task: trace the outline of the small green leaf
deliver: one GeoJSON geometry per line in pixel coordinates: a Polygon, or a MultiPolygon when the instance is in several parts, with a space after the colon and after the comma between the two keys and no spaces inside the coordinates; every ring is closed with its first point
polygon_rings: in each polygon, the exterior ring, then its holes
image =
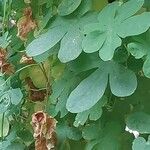
{"type": "Polygon", "coordinates": [[[144,63],[143,68],[144,75],[149,78],[150,78],[150,58],[148,57],[144,63]]]}
{"type": "Polygon", "coordinates": [[[111,24],[113,21],[115,17],[118,6],[119,7],[118,3],[119,4],[118,2],[113,2],[115,3],[109,4],[105,7],[104,7],[100,13],[99,12],[98,19],[101,25],[106,26],[112,25],[111,24]]]}
{"type": "Polygon", "coordinates": [[[144,0],[135,0],[137,1],[133,0],[130,0],[128,1],[122,5],[121,6],[120,8],[119,6],[117,20],[119,20],[121,22],[133,15],[139,10],[140,10],[140,9],[143,5],[144,4],[144,0]]]}
{"type": "Polygon", "coordinates": [[[86,125],[83,129],[82,134],[83,138],[87,140],[91,140],[95,139],[99,137],[99,133],[100,127],[98,124],[92,123],[94,124],[86,125]]]}
{"type": "Polygon", "coordinates": [[[134,16],[130,18],[129,18],[121,23],[117,28],[119,36],[122,36],[120,37],[124,38],[128,36],[132,36],[141,34],[145,32],[149,29],[150,25],[150,14],[149,12],[145,12],[139,15],[134,16]]]}
{"type": "Polygon", "coordinates": [[[74,126],[77,127],[80,125],[84,125],[85,123],[88,119],[96,121],[97,120],[101,117],[102,113],[102,107],[107,103],[107,99],[105,96],[103,97],[99,100],[97,104],[94,105],[91,109],[78,113],[75,118],[74,126]]]}
{"type": "Polygon", "coordinates": [[[101,98],[91,109],[78,113],[75,118],[74,126],[77,127],[80,125],[84,125],[85,123],[88,119],[96,121],[97,120],[101,117],[102,113],[102,107],[106,104],[107,100],[107,99],[105,96],[101,98]]]}
{"type": "Polygon", "coordinates": [[[76,140],[80,140],[82,137],[81,133],[77,128],[71,127],[69,128],[67,128],[67,136],[69,139],[76,140]]]}
{"type": "Polygon", "coordinates": [[[6,150],[24,150],[25,149],[25,145],[21,143],[14,143],[16,142],[12,143],[12,144],[8,146],[6,150]]]}
{"type": "Polygon", "coordinates": [[[145,54],[146,56],[147,50],[144,46],[144,45],[138,42],[133,42],[135,43],[129,43],[127,47],[129,52],[137,59],[139,59],[143,57],[145,54]]]}
{"type": "Polygon", "coordinates": [[[119,150],[120,145],[119,136],[121,133],[121,125],[116,121],[110,121],[105,125],[106,126],[102,128],[100,133],[98,134],[101,135],[99,139],[99,143],[96,145],[95,149],[98,150],[104,149],[105,150],[119,150]]]}
{"type": "Polygon", "coordinates": [[[21,88],[15,88],[17,89],[12,89],[8,91],[9,94],[11,98],[11,103],[15,105],[18,105],[21,101],[23,97],[23,95],[20,89],[21,88]]]}
{"type": "Polygon", "coordinates": [[[72,0],[62,0],[62,1],[58,7],[58,14],[61,16],[65,16],[70,14],[76,10],[80,4],[81,2],[81,0],[74,0],[76,1],[72,0]]]}
{"type": "Polygon", "coordinates": [[[102,113],[102,107],[107,103],[107,99],[105,96],[101,98],[98,102],[98,103],[93,106],[90,110],[89,119],[92,120],[96,121],[97,120],[101,117],[102,113]]]}
{"type": "Polygon", "coordinates": [[[79,7],[78,8],[78,12],[77,13],[81,16],[82,16],[92,9],[92,1],[90,0],[82,0],[82,1],[79,7]]]}
{"type": "Polygon", "coordinates": [[[110,73],[110,87],[113,94],[117,96],[122,97],[128,96],[132,94],[133,94],[137,87],[137,80],[135,74],[130,70],[120,65],[116,64],[113,64],[116,66],[112,66],[112,69],[110,73]]]}
{"type": "Polygon", "coordinates": [[[83,35],[80,30],[75,28],[71,28],[70,32],[69,30],[68,32],[64,37],[61,42],[60,49],[58,55],[58,59],[59,57],[60,61],[64,63],[75,59],[79,56],[82,51],[81,43],[82,41],[83,35]]]}
{"type": "Polygon", "coordinates": [[[89,141],[86,145],[85,150],[92,150],[96,144],[97,145],[99,142],[99,140],[91,140],[93,141],[89,141]]]}
{"type": "Polygon", "coordinates": [[[108,75],[107,73],[102,71],[102,69],[98,69],[88,77],[81,82],[72,92],[69,97],[67,101],[66,107],[68,110],[69,111],[73,113],[78,113],[89,109],[97,103],[98,101],[103,95],[105,91],[107,85],[108,75]]]}
{"type": "Polygon", "coordinates": [[[3,93],[0,97],[0,113],[2,113],[6,112],[9,107],[11,103],[11,98],[9,92],[7,92],[3,93]]]}
{"type": "Polygon", "coordinates": [[[150,121],[150,115],[147,114],[143,112],[137,112],[130,114],[128,117],[126,123],[127,121],[127,124],[128,128],[132,130],[137,131],[140,133],[146,134],[144,133],[150,133],[150,125],[149,127],[150,121]]]}
{"type": "Polygon", "coordinates": [[[90,54],[82,53],[76,60],[72,61],[68,64],[70,70],[75,72],[76,74],[89,70],[94,68],[98,68],[101,62],[101,61],[98,56],[97,53],[90,54]]]}
{"type": "Polygon", "coordinates": [[[62,38],[66,32],[66,28],[61,26],[57,26],[53,28],[51,28],[45,33],[39,36],[38,38],[34,40],[28,45],[26,49],[26,53],[30,56],[35,56],[40,55],[47,51],[57,44],[62,38]]]}
{"type": "Polygon", "coordinates": [[[150,143],[149,139],[146,143],[146,141],[143,137],[139,137],[133,141],[132,150],[149,150],[150,148],[150,143]]]}
{"type": "Polygon", "coordinates": [[[47,51],[41,54],[34,57],[32,58],[37,62],[42,62],[46,61],[48,57],[52,55],[57,54],[60,46],[59,47],[59,43],[57,44],[53,47],[47,51]]]}
{"type": "Polygon", "coordinates": [[[3,150],[7,150],[7,147],[12,143],[8,140],[0,142],[0,149],[3,150]]]}
{"type": "Polygon", "coordinates": [[[77,128],[73,127],[69,127],[67,124],[61,123],[62,124],[58,124],[56,130],[56,132],[59,138],[63,140],[65,140],[67,138],[74,140],[80,140],[82,138],[82,134],[80,130],[77,128]]]}
{"type": "MultiPolygon", "coordinates": [[[[2,132],[2,126],[0,125],[0,138],[1,136],[3,131],[3,133],[3,137],[7,136],[7,135],[9,131],[9,124],[8,119],[4,116],[3,126],[3,130],[2,132]]],[[[3,114],[0,114],[0,124],[3,124],[2,123],[3,114]]]]}
{"type": "Polygon", "coordinates": [[[78,127],[80,125],[84,125],[87,120],[89,115],[89,111],[87,110],[88,111],[81,112],[76,115],[75,121],[73,125],[76,127],[78,127]]]}
{"type": "MultiPolygon", "coordinates": [[[[100,28],[100,23],[88,23],[88,24],[84,26],[83,31],[84,34],[88,34],[95,31],[100,32],[101,31],[100,28]]],[[[105,30],[102,32],[101,32],[102,34],[105,30]]]]}
{"type": "Polygon", "coordinates": [[[69,94],[68,90],[68,88],[66,92],[66,90],[64,91],[63,92],[58,98],[58,101],[56,105],[55,109],[58,113],[60,110],[61,116],[60,114],[60,118],[62,118],[69,112],[67,111],[65,105],[66,107],[66,103],[68,96],[68,92],[69,94]]]}
{"type": "Polygon", "coordinates": [[[103,45],[100,49],[99,54],[100,58],[105,61],[110,60],[112,59],[115,51],[117,47],[121,46],[122,41],[121,40],[116,33],[110,30],[111,31],[107,31],[107,37],[103,45]]]}
{"type": "Polygon", "coordinates": [[[84,39],[82,43],[82,47],[85,52],[88,53],[92,53],[98,51],[102,46],[105,41],[106,37],[106,34],[104,33],[99,33],[98,31],[94,31],[94,32],[89,33],[84,39]]]}

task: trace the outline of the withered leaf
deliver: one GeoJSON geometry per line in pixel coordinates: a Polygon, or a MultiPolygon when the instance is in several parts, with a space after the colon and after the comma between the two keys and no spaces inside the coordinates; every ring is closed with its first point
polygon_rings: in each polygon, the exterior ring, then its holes
{"type": "Polygon", "coordinates": [[[23,55],[22,56],[20,62],[22,64],[31,64],[35,63],[35,62],[32,57],[30,57],[25,54],[23,55]]]}
{"type": "Polygon", "coordinates": [[[25,80],[29,88],[29,99],[30,99],[35,102],[38,101],[44,101],[46,94],[46,90],[44,89],[45,90],[40,90],[37,88],[35,86],[32,81],[30,77],[27,77],[25,80]]]}
{"type": "Polygon", "coordinates": [[[34,135],[33,135],[35,139],[35,150],[54,150],[56,147],[56,142],[57,144],[56,138],[56,134],[55,130],[57,121],[53,118],[47,114],[42,111],[39,111],[35,113],[32,116],[32,124],[34,132],[34,135]]]}
{"type": "Polygon", "coordinates": [[[9,75],[13,73],[14,73],[14,69],[13,65],[8,62],[7,53],[8,52],[4,49],[0,48],[0,70],[3,71],[1,72],[9,75]]]}
{"type": "Polygon", "coordinates": [[[18,21],[17,24],[18,32],[17,36],[22,40],[25,41],[27,38],[28,33],[35,29],[36,25],[36,23],[34,19],[33,21],[32,15],[32,11],[31,7],[26,7],[28,8],[25,8],[23,15],[18,21]]]}

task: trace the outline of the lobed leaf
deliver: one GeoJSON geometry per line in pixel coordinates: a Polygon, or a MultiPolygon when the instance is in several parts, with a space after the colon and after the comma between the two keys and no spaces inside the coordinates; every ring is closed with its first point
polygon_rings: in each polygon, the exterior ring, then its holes
{"type": "Polygon", "coordinates": [[[146,133],[150,133],[150,125],[149,127],[150,121],[150,115],[147,114],[143,112],[136,112],[131,114],[130,114],[127,119],[126,123],[129,129],[136,131],[143,134],[146,133]]]}
{"type": "Polygon", "coordinates": [[[70,14],[76,10],[80,4],[81,2],[81,0],[74,0],[76,1],[72,0],[61,0],[63,1],[59,4],[58,9],[58,14],[61,16],[65,16],[70,14]]]}
{"type": "Polygon", "coordinates": [[[65,63],[72,60],[76,59],[80,54],[82,51],[81,43],[82,41],[83,35],[79,29],[73,28],[69,31],[68,32],[61,41],[60,49],[58,54],[58,58],[59,58],[61,62],[65,63]]]}
{"type": "Polygon", "coordinates": [[[101,68],[97,70],[88,77],[81,82],[71,93],[67,101],[66,107],[68,110],[69,111],[73,113],[78,113],[89,109],[97,103],[98,101],[103,95],[105,91],[107,85],[108,75],[105,71],[104,73],[103,70],[101,68]]]}
{"type": "Polygon", "coordinates": [[[45,33],[41,35],[36,39],[34,40],[27,46],[26,51],[27,55],[31,56],[35,56],[40,55],[44,53],[50,49],[58,43],[62,38],[65,34],[66,32],[66,28],[62,26],[57,26],[53,28],[51,28],[45,33]]]}
{"type": "Polygon", "coordinates": [[[110,87],[113,94],[117,96],[122,97],[128,96],[134,93],[137,87],[137,82],[136,75],[130,70],[129,70],[126,68],[120,65],[116,64],[113,64],[116,66],[112,66],[112,69],[110,73],[109,79],[110,83],[110,87]]]}

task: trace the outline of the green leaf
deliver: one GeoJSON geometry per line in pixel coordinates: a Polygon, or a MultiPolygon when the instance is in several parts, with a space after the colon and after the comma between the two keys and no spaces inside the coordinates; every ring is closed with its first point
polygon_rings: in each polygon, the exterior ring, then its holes
{"type": "Polygon", "coordinates": [[[38,35],[40,32],[41,34],[41,32],[45,27],[49,21],[53,16],[52,12],[50,9],[45,16],[39,21],[39,24],[38,31],[35,32],[37,33],[33,33],[38,35]]]}
{"type": "Polygon", "coordinates": [[[84,52],[88,53],[92,53],[97,51],[102,47],[104,42],[105,42],[106,34],[107,33],[99,33],[98,31],[94,31],[94,32],[89,33],[84,39],[82,43],[82,47],[84,51],[84,52]]]}
{"type": "Polygon", "coordinates": [[[141,34],[145,32],[149,29],[150,25],[150,14],[149,12],[145,12],[139,15],[135,16],[134,16],[130,18],[129,18],[121,23],[117,28],[119,36],[122,36],[120,37],[124,38],[128,36],[132,36],[141,34]],[[136,27],[135,25],[136,23],[136,27]],[[134,25],[134,29],[133,27],[134,25]]]}
{"type": "Polygon", "coordinates": [[[110,80],[110,87],[113,94],[117,96],[122,97],[128,96],[132,94],[133,94],[136,89],[137,85],[137,80],[135,74],[130,70],[120,65],[116,64],[113,64],[116,66],[112,66],[112,67],[109,78],[110,80]]]}
{"type": "Polygon", "coordinates": [[[74,140],[80,140],[82,136],[82,134],[78,128],[73,127],[69,127],[67,124],[61,123],[62,124],[58,124],[56,130],[57,136],[58,134],[59,139],[64,140],[67,138],[74,140]]]}
{"type": "Polygon", "coordinates": [[[88,34],[92,32],[96,31],[96,32],[102,33],[105,32],[105,30],[104,31],[102,31],[100,29],[99,27],[100,27],[100,23],[88,23],[87,25],[84,26],[83,31],[84,34],[88,34]],[[101,32],[100,31],[101,31],[101,32]]]}
{"type": "Polygon", "coordinates": [[[57,26],[53,28],[51,28],[45,33],[39,36],[38,38],[34,40],[28,45],[26,49],[26,53],[30,56],[35,56],[40,55],[47,51],[57,44],[62,38],[66,32],[66,28],[62,26],[57,26]]]}
{"type": "Polygon", "coordinates": [[[11,103],[11,98],[8,92],[3,93],[0,97],[0,113],[3,113],[7,111],[11,103]]]}
{"type": "Polygon", "coordinates": [[[111,121],[107,122],[107,123],[104,128],[101,129],[102,132],[98,133],[101,135],[99,139],[99,143],[96,145],[95,149],[99,149],[100,150],[100,149],[109,150],[119,150],[120,145],[119,136],[121,133],[121,125],[116,121],[111,121]]]}
{"type": "Polygon", "coordinates": [[[95,121],[99,119],[101,117],[102,113],[102,107],[107,103],[107,99],[105,96],[100,99],[102,100],[99,100],[97,104],[93,106],[90,110],[89,119],[95,121]]]}
{"type": "Polygon", "coordinates": [[[86,144],[85,150],[92,150],[97,143],[98,145],[99,141],[97,140],[98,141],[94,140],[89,142],[86,144]]]}
{"type": "Polygon", "coordinates": [[[83,138],[87,140],[91,140],[95,139],[99,137],[99,133],[100,127],[98,124],[92,123],[94,124],[86,125],[83,129],[82,134],[83,138]]]}
{"type": "Polygon", "coordinates": [[[150,115],[143,112],[137,112],[130,114],[127,119],[126,123],[129,129],[136,131],[138,131],[138,132],[143,134],[146,133],[150,133],[150,125],[149,127],[150,121],[150,115]]]}
{"type": "Polygon", "coordinates": [[[105,61],[110,60],[112,59],[115,51],[117,47],[121,46],[122,41],[121,40],[116,33],[110,30],[110,32],[109,30],[106,34],[107,36],[105,37],[107,37],[104,43],[99,52],[99,55],[101,59],[105,61]]]}
{"type": "Polygon", "coordinates": [[[72,61],[68,64],[70,70],[75,72],[76,74],[89,70],[94,68],[98,68],[101,63],[101,61],[98,56],[97,53],[90,54],[82,53],[76,60],[72,61]]]}
{"type": "Polygon", "coordinates": [[[148,48],[144,47],[144,45],[138,42],[133,42],[135,43],[129,43],[127,47],[129,52],[137,59],[138,59],[142,58],[145,54],[146,56],[147,50],[147,49],[148,48]]]}
{"type": "Polygon", "coordinates": [[[116,13],[118,6],[119,8],[119,3],[117,2],[113,2],[115,3],[109,4],[105,7],[104,7],[100,13],[99,12],[98,19],[99,21],[102,26],[106,26],[106,29],[108,25],[109,27],[114,20],[116,13]]]}
{"type": "Polygon", "coordinates": [[[55,21],[53,22],[52,27],[54,27],[63,26],[67,31],[65,32],[67,32],[64,36],[61,41],[60,49],[58,53],[58,56],[60,60],[64,63],[71,61],[75,59],[81,54],[82,50],[82,41],[84,36],[83,29],[84,25],[88,23],[89,23],[89,21],[95,22],[96,20],[97,13],[87,13],[83,16],[75,17],[75,16],[70,18],[62,17],[57,17],[55,21]]]}
{"type": "Polygon", "coordinates": [[[81,82],[71,93],[67,101],[66,107],[68,111],[72,112],[73,113],[77,113],[82,112],[89,109],[97,103],[98,101],[103,95],[107,86],[108,78],[108,74],[110,77],[110,84],[111,90],[114,95],[123,97],[131,95],[135,90],[137,86],[137,80],[135,74],[131,71],[116,63],[112,61],[107,61],[109,62],[101,62],[101,64],[97,70],[81,82]]]}
{"type": "Polygon", "coordinates": [[[62,118],[69,112],[67,111],[65,105],[66,107],[66,101],[68,97],[68,92],[69,94],[68,90],[69,89],[65,90],[64,90],[62,94],[58,97],[58,101],[56,105],[55,109],[58,113],[60,110],[61,116],[60,114],[60,118],[62,118]]]}
{"type": "Polygon", "coordinates": [[[84,125],[87,120],[89,115],[89,111],[87,110],[88,111],[81,112],[77,114],[73,125],[76,127],[78,127],[80,125],[84,125]]]}
{"type": "Polygon", "coordinates": [[[4,35],[0,37],[0,47],[3,47],[1,48],[6,49],[10,42],[11,37],[8,37],[8,32],[6,32],[3,34],[4,35]]]}
{"type": "Polygon", "coordinates": [[[67,136],[68,138],[73,140],[77,140],[81,139],[82,136],[80,131],[76,128],[72,127],[68,128],[67,129],[67,136]]]}
{"type": "Polygon", "coordinates": [[[52,55],[57,54],[60,46],[59,47],[59,43],[57,44],[53,47],[47,51],[41,54],[34,57],[32,58],[37,62],[42,62],[46,61],[48,57],[52,55]]]}
{"type": "Polygon", "coordinates": [[[12,143],[12,144],[8,146],[6,150],[25,150],[25,145],[21,143],[17,142],[19,143],[14,143],[16,142],[12,143]]]}
{"type": "Polygon", "coordinates": [[[32,133],[27,129],[23,129],[23,130],[17,132],[18,137],[22,139],[25,143],[29,143],[27,142],[32,143],[34,141],[32,133]]]}
{"type": "Polygon", "coordinates": [[[80,30],[75,28],[71,28],[70,32],[69,30],[68,32],[61,41],[60,49],[58,55],[58,59],[59,57],[60,61],[64,63],[75,59],[79,56],[82,51],[81,43],[82,41],[83,35],[80,30]]]}
{"type": "Polygon", "coordinates": [[[88,119],[88,117],[90,121],[91,120],[95,121],[99,119],[101,117],[102,113],[102,107],[107,103],[107,99],[105,96],[101,98],[91,109],[78,113],[75,118],[74,126],[77,127],[80,125],[84,125],[85,123],[88,119]]]}
{"type": "Polygon", "coordinates": [[[90,0],[82,0],[82,1],[79,7],[78,8],[78,12],[77,13],[81,16],[82,16],[92,9],[92,1],[90,0]]]}
{"type": "Polygon", "coordinates": [[[80,4],[81,2],[81,0],[75,0],[77,1],[71,0],[61,0],[63,1],[59,4],[58,9],[58,14],[61,16],[65,16],[70,14],[76,10],[80,4]]]}
{"type": "Polygon", "coordinates": [[[144,75],[149,78],[150,78],[150,57],[148,57],[144,63],[143,68],[144,75]]]}
{"type": "Polygon", "coordinates": [[[23,97],[23,95],[20,89],[21,88],[15,88],[17,89],[12,89],[8,91],[9,94],[11,99],[11,103],[15,105],[18,105],[21,101],[23,97]]]}
{"type": "Polygon", "coordinates": [[[117,17],[119,21],[123,21],[133,15],[139,10],[140,10],[140,9],[143,5],[144,4],[144,0],[135,0],[137,1],[133,0],[130,0],[128,1],[124,4],[120,6],[122,7],[119,7],[118,12],[118,16],[117,17]]]}
{"type": "Polygon", "coordinates": [[[144,4],[143,0],[133,1],[135,0],[131,0],[127,2],[120,5],[120,3],[116,2],[109,4],[99,13],[98,18],[99,23],[91,23],[85,26],[84,31],[87,35],[84,38],[82,44],[83,50],[88,53],[91,52],[91,53],[99,50],[99,55],[102,60],[107,61],[112,59],[115,51],[122,43],[122,39],[120,38],[124,38],[128,36],[137,35],[147,31],[150,26],[150,24],[149,20],[150,16],[149,12],[141,13],[143,14],[133,16],[142,6],[144,4]],[[105,36],[99,34],[103,34],[104,33],[107,35],[105,36]],[[98,34],[93,34],[93,33],[97,33],[98,34]],[[135,26],[134,28],[132,27],[135,26]]]}
{"type": "Polygon", "coordinates": [[[138,36],[137,36],[133,38],[134,42],[129,43],[127,47],[128,47],[128,50],[136,59],[141,58],[144,56],[145,56],[145,60],[143,66],[143,71],[145,76],[149,78],[150,78],[150,53],[149,54],[150,46],[150,42],[149,37],[150,33],[148,32],[145,33],[145,34],[138,36]]]}
{"type": "Polygon", "coordinates": [[[102,69],[98,69],[88,77],[82,81],[70,95],[67,101],[66,107],[68,110],[69,111],[73,113],[78,113],[89,109],[97,103],[98,101],[103,95],[107,85],[108,75],[107,73],[102,71],[102,69]]]}
{"type": "Polygon", "coordinates": [[[7,150],[7,148],[11,143],[11,142],[7,140],[8,141],[4,141],[0,142],[0,149],[3,150],[7,150]]]}
{"type": "Polygon", "coordinates": [[[149,139],[146,143],[146,141],[143,137],[139,137],[133,141],[132,150],[149,150],[150,148],[150,143],[149,139]]]}
{"type": "MultiPolygon", "coordinates": [[[[3,137],[7,136],[7,135],[9,131],[9,123],[7,118],[5,117],[7,116],[4,116],[3,127],[3,137]]],[[[2,122],[3,114],[0,114],[0,124],[2,124],[2,122]]],[[[2,125],[0,125],[0,138],[2,134],[2,125]]]]}

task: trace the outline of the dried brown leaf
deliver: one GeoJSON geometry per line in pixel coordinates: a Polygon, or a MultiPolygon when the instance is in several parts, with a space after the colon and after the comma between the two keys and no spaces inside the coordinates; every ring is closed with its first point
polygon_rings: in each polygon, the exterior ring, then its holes
{"type": "Polygon", "coordinates": [[[8,62],[7,61],[7,51],[4,49],[0,48],[0,70],[3,71],[1,72],[9,75],[13,73],[14,73],[14,69],[13,65],[8,62]]]}
{"type": "Polygon", "coordinates": [[[54,150],[56,147],[56,143],[57,143],[56,139],[56,135],[55,130],[57,121],[53,118],[47,114],[42,111],[39,111],[35,113],[32,116],[32,124],[34,132],[34,135],[33,135],[36,141],[35,142],[35,150],[54,150]]]}
{"type": "Polygon", "coordinates": [[[33,21],[32,15],[32,11],[31,7],[27,7],[27,9],[26,7],[23,14],[23,18],[22,16],[18,21],[17,25],[18,29],[18,33],[17,35],[21,40],[25,41],[27,38],[28,33],[35,29],[36,25],[36,23],[34,19],[33,21]]]}
{"type": "Polygon", "coordinates": [[[29,88],[29,97],[32,101],[36,102],[37,101],[44,101],[46,94],[46,90],[44,89],[45,90],[41,90],[37,88],[36,88],[32,81],[30,77],[27,77],[25,80],[29,88]]]}
{"type": "Polygon", "coordinates": [[[31,64],[35,63],[35,62],[32,57],[30,57],[25,54],[23,55],[22,56],[22,57],[20,61],[21,64],[31,64]]]}

